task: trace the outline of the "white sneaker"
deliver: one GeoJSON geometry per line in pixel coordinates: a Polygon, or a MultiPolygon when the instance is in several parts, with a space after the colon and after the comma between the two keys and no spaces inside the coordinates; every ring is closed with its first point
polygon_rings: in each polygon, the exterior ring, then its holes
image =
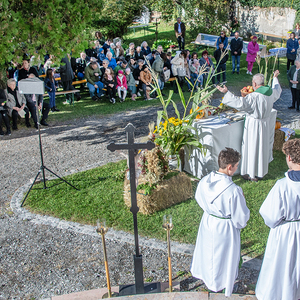
{"type": "Polygon", "coordinates": [[[141,96],[140,92],[137,92],[137,96],[140,97],[141,96]]]}
{"type": "Polygon", "coordinates": [[[247,70],[246,74],[249,74],[249,71],[247,70]]]}
{"type": "Polygon", "coordinates": [[[112,103],[115,104],[116,102],[115,98],[112,98],[112,103]]]}
{"type": "Polygon", "coordinates": [[[252,72],[247,73],[250,75],[253,75],[252,72]]]}

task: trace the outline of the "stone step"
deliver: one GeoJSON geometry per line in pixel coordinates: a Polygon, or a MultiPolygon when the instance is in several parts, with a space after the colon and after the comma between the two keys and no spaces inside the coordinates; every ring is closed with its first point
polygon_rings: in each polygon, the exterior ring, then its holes
{"type": "MultiPolygon", "coordinates": [[[[197,292],[173,292],[171,293],[165,292],[161,293],[150,293],[146,294],[117,297],[117,299],[124,300],[183,300],[187,299],[208,300],[223,300],[227,299],[232,300],[258,300],[254,295],[246,295],[234,294],[230,297],[225,297],[225,295],[221,293],[197,292]]],[[[107,288],[103,288],[99,289],[95,289],[63,295],[51,297],[43,300],[98,300],[102,299],[103,295],[107,293],[107,288]]],[[[165,282],[160,284],[163,291],[168,287],[168,283],[165,282]]],[[[118,293],[119,287],[117,286],[112,287],[112,292],[118,293]]],[[[174,283],[174,288],[175,290],[177,285],[179,288],[179,283],[174,283]]]]}

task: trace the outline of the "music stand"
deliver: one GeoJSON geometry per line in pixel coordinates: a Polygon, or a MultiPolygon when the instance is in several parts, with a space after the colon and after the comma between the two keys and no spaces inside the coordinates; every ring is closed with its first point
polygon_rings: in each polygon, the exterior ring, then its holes
{"type": "MultiPolygon", "coordinates": [[[[43,188],[46,189],[45,169],[58,178],[77,190],[80,190],[74,186],[70,183],[55,173],[44,165],[44,163],[42,145],[40,129],[40,116],[38,106],[38,101],[36,101],[36,108],[38,129],[39,143],[41,166],[33,182],[25,196],[21,204],[21,208],[22,207],[26,199],[37,179],[40,173],[42,173],[43,180],[44,186],[43,188]]],[[[18,82],[18,87],[20,94],[33,94],[37,95],[44,94],[44,82],[39,79],[35,77],[33,78],[29,78],[22,80],[18,82]]]]}

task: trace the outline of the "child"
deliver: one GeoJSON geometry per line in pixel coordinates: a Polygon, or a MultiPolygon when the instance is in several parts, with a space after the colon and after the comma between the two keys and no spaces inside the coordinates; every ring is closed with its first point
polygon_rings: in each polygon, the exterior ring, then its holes
{"type": "Polygon", "coordinates": [[[195,85],[196,91],[197,89],[199,84],[199,82],[202,88],[203,77],[201,74],[199,77],[200,65],[199,60],[197,58],[197,54],[195,53],[193,53],[192,58],[189,63],[190,73],[191,71],[191,76],[196,83],[195,85]]]}
{"type": "Polygon", "coordinates": [[[50,108],[52,112],[59,111],[59,109],[57,109],[55,102],[55,94],[57,82],[55,81],[53,73],[53,71],[51,68],[46,71],[46,76],[44,82],[45,88],[47,91],[49,96],[49,100],[50,108]]]}
{"type": "Polygon", "coordinates": [[[136,97],[137,97],[136,92],[136,85],[135,80],[131,71],[130,72],[130,68],[126,68],[125,72],[126,76],[127,83],[128,89],[131,93],[132,98],[131,98],[134,102],[136,97]]]}
{"type": "Polygon", "coordinates": [[[300,139],[293,139],[284,143],[282,150],[286,156],[286,160],[289,170],[285,174],[285,178],[278,180],[269,193],[262,205],[259,211],[270,231],[265,252],[264,258],[256,287],[256,297],[260,300],[274,299],[287,300],[296,300],[300,298],[300,139]]]}
{"type": "Polygon", "coordinates": [[[113,68],[107,67],[105,71],[105,73],[103,79],[103,83],[105,86],[109,95],[110,101],[111,103],[115,104],[116,86],[116,82],[114,76],[115,76],[113,70],[111,69],[113,68]]]}
{"type": "Polygon", "coordinates": [[[100,63],[101,66],[103,62],[106,58],[106,55],[104,53],[104,49],[102,48],[99,49],[98,59],[100,63]]]}
{"type": "Polygon", "coordinates": [[[249,209],[247,208],[242,189],[232,182],[232,177],[236,171],[241,157],[238,152],[230,148],[221,151],[218,158],[219,170],[211,172],[200,181],[197,188],[195,197],[199,205],[204,211],[199,229],[191,267],[191,272],[194,277],[202,279],[209,289],[216,292],[225,288],[225,297],[230,296],[233,290],[234,282],[237,277],[240,258],[240,229],[245,227],[250,215],[249,209]]]}
{"type": "Polygon", "coordinates": [[[127,94],[127,81],[125,76],[122,70],[120,70],[118,71],[117,82],[117,86],[116,86],[118,93],[120,101],[120,102],[124,102],[127,94]],[[122,95],[122,91],[123,93],[123,98],[122,95]]]}

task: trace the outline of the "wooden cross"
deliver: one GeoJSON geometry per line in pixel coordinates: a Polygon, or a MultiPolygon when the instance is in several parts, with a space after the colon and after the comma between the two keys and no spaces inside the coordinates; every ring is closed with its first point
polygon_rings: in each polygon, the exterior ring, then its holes
{"type": "Polygon", "coordinates": [[[155,146],[154,142],[149,141],[146,143],[134,143],[134,133],[135,127],[130,123],[126,126],[125,131],[127,132],[127,136],[128,144],[120,144],[110,143],[107,147],[107,149],[113,152],[116,150],[128,150],[129,162],[130,183],[131,195],[131,206],[130,210],[133,215],[134,228],[135,246],[134,264],[135,274],[135,284],[136,294],[143,294],[144,292],[143,272],[142,261],[142,256],[139,252],[138,232],[137,217],[137,213],[139,209],[137,205],[136,186],[136,176],[135,161],[135,157],[137,150],[141,149],[145,149],[152,150],[155,146]]]}

